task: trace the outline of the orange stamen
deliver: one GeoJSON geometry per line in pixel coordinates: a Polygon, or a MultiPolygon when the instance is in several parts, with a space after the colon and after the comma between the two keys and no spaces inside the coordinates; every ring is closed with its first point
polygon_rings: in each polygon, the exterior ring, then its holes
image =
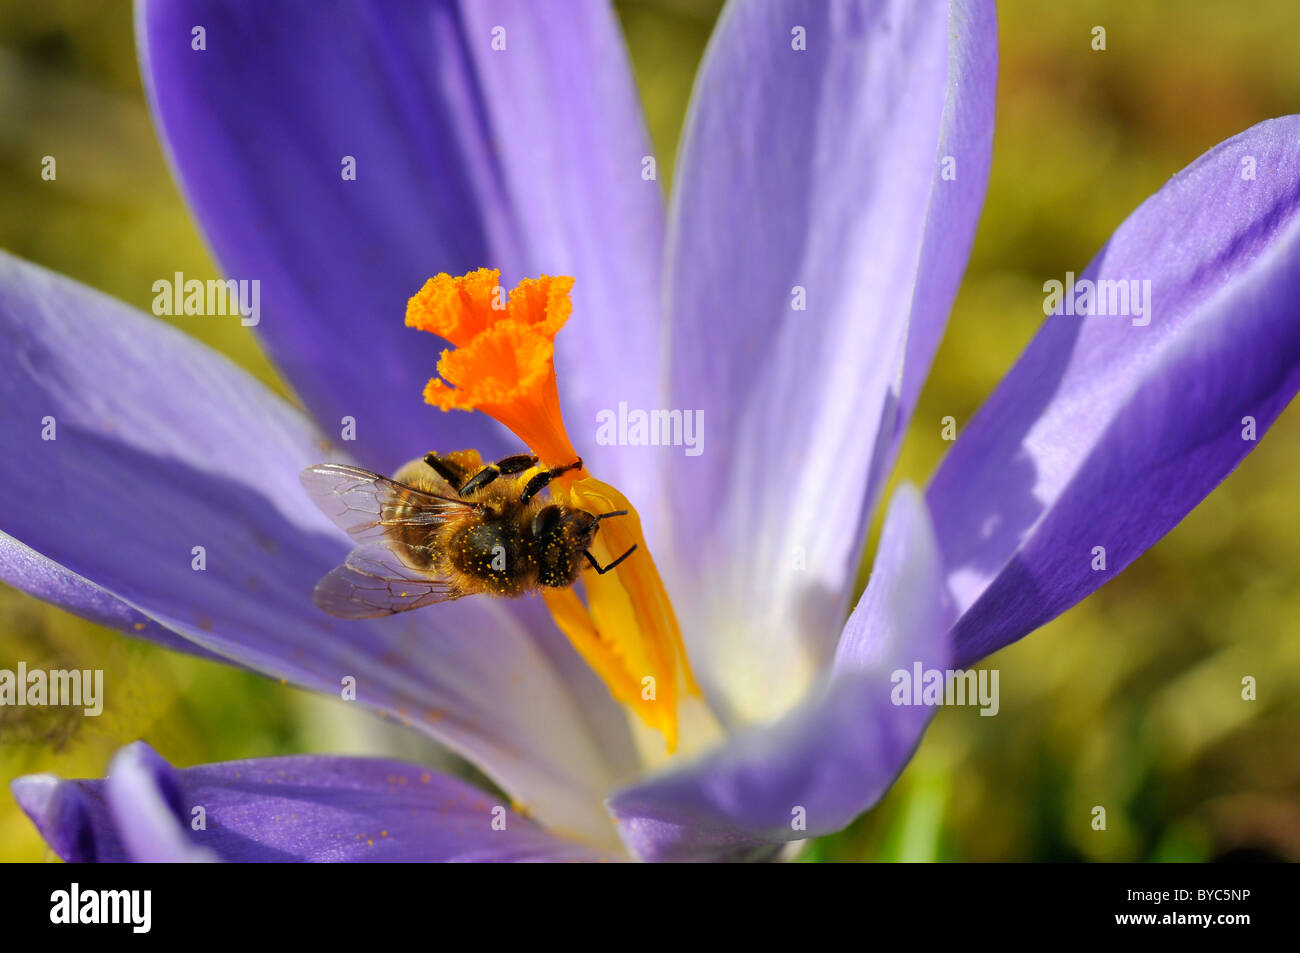
{"type": "Polygon", "coordinates": [[[480,269],[458,278],[442,273],[429,279],[421,290],[409,300],[406,315],[406,325],[439,335],[457,346],[463,346],[496,320],[494,304],[505,307],[499,288],[499,270],[480,269]]]}

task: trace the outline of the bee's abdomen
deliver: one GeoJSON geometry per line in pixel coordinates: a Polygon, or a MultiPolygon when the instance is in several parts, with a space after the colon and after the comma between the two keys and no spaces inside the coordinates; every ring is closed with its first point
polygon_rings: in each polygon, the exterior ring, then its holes
{"type": "Polygon", "coordinates": [[[481,522],[466,525],[456,531],[446,545],[444,556],[454,571],[477,580],[485,592],[502,596],[516,596],[536,586],[536,568],[533,558],[520,533],[513,524],[502,522],[481,522]]]}
{"type": "Polygon", "coordinates": [[[410,493],[401,491],[395,500],[385,505],[382,518],[389,522],[388,535],[402,546],[404,554],[413,566],[423,569],[432,569],[436,557],[435,528],[408,518],[422,511],[422,507],[418,501],[413,501],[410,493]]]}

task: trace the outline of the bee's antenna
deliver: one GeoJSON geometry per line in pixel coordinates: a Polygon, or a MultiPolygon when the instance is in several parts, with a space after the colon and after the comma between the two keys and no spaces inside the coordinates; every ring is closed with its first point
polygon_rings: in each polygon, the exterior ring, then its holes
{"type": "Polygon", "coordinates": [[[597,521],[613,517],[629,515],[627,510],[621,511],[615,511],[597,515],[595,518],[597,521]]]}

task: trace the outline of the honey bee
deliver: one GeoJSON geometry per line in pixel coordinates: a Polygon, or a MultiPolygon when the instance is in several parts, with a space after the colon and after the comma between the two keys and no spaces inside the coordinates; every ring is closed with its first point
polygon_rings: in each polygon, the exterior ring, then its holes
{"type": "Polygon", "coordinates": [[[481,593],[514,598],[542,587],[564,588],[573,585],[587,566],[602,574],[613,569],[635,552],[636,545],[602,568],[588,549],[603,519],[627,515],[627,510],[598,514],[544,500],[537,495],[557,476],[582,467],[581,460],[551,470],[540,470],[525,481],[520,475],[539,465],[537,457],[522,453],[485,466],[476,466],[477,454],[465,451],[446,455],[430,453],[403,466],[391,479],[355,466],[327,463],[304,469],[300,479],[319,508],[358,543],[344,563],[322,578],[313,592],[315,605],[338,618],[355,619],[378,617],[481,593]]]}

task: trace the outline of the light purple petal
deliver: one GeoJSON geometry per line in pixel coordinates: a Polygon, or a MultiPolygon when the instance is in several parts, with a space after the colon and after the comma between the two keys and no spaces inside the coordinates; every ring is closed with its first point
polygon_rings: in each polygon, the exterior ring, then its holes
{"type": "MultiPolygon", "coordinates": [[[[322,454],[310,423],[234,365],[163,323],[57,275],[0,253],[0,447],[0,531],[163,627],[214,653],[271,676],[336,695],[355,677],[357,699],[442,740],[466,755],[549,824],[615,842],[600,799],[623,770],[627,753],[602,747],[588,727],[589,720],[618,722],[614,702],[589,690],[595,678],[581,670],[539,601],[470,599],[368,623],[338,621],[316,609],[310,598],[317,579],[344,559],[349,543],[308,500],[297,475],[322,454]],[[55,440],[42,440],[46,417],[53,420],[55,440]]],[[[137,633],[149,639],[157,625],[137,633]]]]}
{"type": "Polygon", "coordinates": [[[19,776],[10,782],[10,789],[18,806],[30,817],[45,840],[59,857],[68,862],[90,862],[100,858],[121,860],[125,857],[120,838],[107,816],[107,808],[102,790],[88,788],[85,782],[63,782],[51,774],[19,776]]]}
{"type": "Polygon", "coordinates": [[[102,782],[109,810],[109,817],[122,843],[126,856],[137,862],[162,863],[190,863],[211,862],[219,859],[215,851],[191,838],[188,829],[195,823],[204,824],[206,819],[196,815],[187,800],[178,773],[143,741],[122,748],[110,764],[107,778],[102,782]]]}
{"type": "Polygon", "coordinates": [[[28,594],[103,626],[119,629],[172,649],[219,661],[219,656],[163,628],[143,614],[100,588],[48,559],[4,533],[0,533],[0,579],[28,594]]]}
{"type": "Polygon", "coordinates": [[[604,458],[594,444],[596,410],[621,400],[657,401],[663,381],[656,350],[663,212],[658,182],[641,179],[641,158],[650,153],[618,23],[605,0],[566,2],[562,17],[531,2],[356,2],[324,5],[312,0],[233,4],[219,0],[148,0],[140,4],[139,33],[143,70],[155,116],[184,192],[227,275],[261,280],[264,317],[258,329],[272,356],[327,434],[337,434],[344,414],[358,421],[354,455],[371,468],[388,470],[432,448],[478,447],[486,455],[517,451],[517,441],[481,414],[442,414],[421,404],[423,385],[434,373],[442,341],[403,326],[406,302],[432,274],[496,266],[507,284],[542,271],[575,275],[574,317],[558,344],[557,364],[574,442],[583,456],[635,496],[644,466],[619,471],[618,454],[604,458]],[[194,26],[206,29],[206,51],[191,49],[194,26]],[[356,158],[356,180],[341,177],[344,156],[356,158]]]}
{"type": "Polygon", "coordinates": [[[1121,225],[1080,279],[1150,281],[1151,310],[1143,316],[1052,316],[949,452],[927,492],[961,616],[955,634],[959,662],[976,660],[1042,625],[1115,576],[1194,508],[1257,444],[1244,437],[1251,417],[1260,437],[1300,386],[1300,119],[1294,115],[1260,124],[1212,149],[1176,176],[1121,225]],[[1104,549],[1105,569],[1097,569],[1098,548],[1104,549]]]}
{"type": "Polygon", "coordinates": [[[666,449],[674,525],[683,530],[666,565],[693,659],[717,707],[732,722],[774,715],[799,699],[830,658],[852,587],[865,520],[944,325],[982,205],[989,159],[996,56],[994,12],[991,2],[782,2],[728,5],[696,83],[670,219],[668,277],[672,343],[671,405],[703,411],[703,453],[689,457],[679,448],[666,449]],[[807,50],[792,49],[804,30],[807,50]]]}
{"type": "MultiPolygon", "coordinates": [[[[661,271],[664,234],[663,194],[657,178],[643,176],[644,160],[652,155],[618,20],[608,0],[565,2],[562,15],[535,0],[512,0],[494,3],[462,3],[467,44],[498,145],[502,176],[527,254],[526,272],[574,275],[573,314],[556,343],[556,363],[566,421],[575,446],[594,472],[617,487],[636,504],[650,496],[657,482],[653,462],[634,450],[601,447],[596,443],[597,415],[622,401],[633,407],[660,407],[665,380],[661,350],[661,271]],[[507,51],[493,52],[487,40],[498,26],[506,30],[507,51]]],[[[648,508],[641,512],[646,523],[657,522],[660,515],[648,508]]]]}
{"type": "Polygon", "coordinates": [[[377,759],[300,756],[228,762],[174,770],[142,742],[119,752],[108,780],[60,780],[50,775],[22,777],[11,784],[18,802],[62,859],[83,862],[220,860],[252,862],[291,862],[592,861],[610,858],[547,832],[469,784],[409,763],[377,759]]]}
{"type": "Polygon", "coordinates": [[[914,289],[894,436],[885,466],[893,462],[946,327],[948,316],[966,267],[983,204],[991,160],[998,58],[996,11],[992,4],[977,1],[951,4],[949,27],[955,41],[949,44],[949,92],[940,129],[939,162],[932,188],[925,235],[914,289]],[[955,178],[944,179],[946,167],[955,178]]]}
{"type": "Polygon", "coordinates": [[[753,859],[769,856],[780,843],[837,831],[876,802],[908,761],[931,715],[930,707],[893,704],[894,672],[948,667],[947,629],[952,619],[933,530],[920,493],[906,484],[893,497],[869,586],[845,627],[830,679],[802,704],[773,724],[742,729],[718,750],[689,765],[616,793],[608,803],[627,846],[647,860],[753,859]]]}

